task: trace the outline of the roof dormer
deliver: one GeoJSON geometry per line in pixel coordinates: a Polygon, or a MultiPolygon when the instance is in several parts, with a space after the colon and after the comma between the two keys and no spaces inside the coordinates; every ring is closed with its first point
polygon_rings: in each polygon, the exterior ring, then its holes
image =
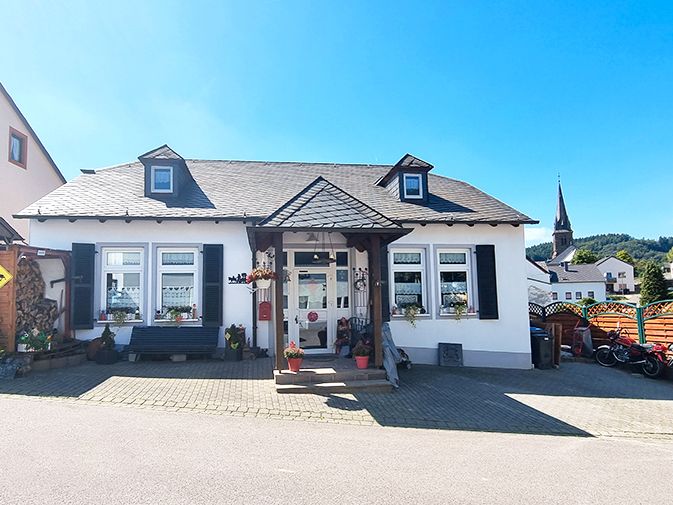
{"type": "Polygon", "coordinates": [[[164,145],[160,147],[142,155],[138,158],[144,166],[145,174],[145,196],[154,198],[163,199],[173,198],[179,196],[181,190],[191,177],[184,159],[167,145],[164,145]]]}
{"type": "Polygon", "coordinates": [[[388,173],[379,180],[376,184],[385,188],[395,195],[403,202],[426,204],[428,200],[429,189],[428,186],[428,173],[434,166],[409,154],[406,154],[394,165],[388,173]]]}

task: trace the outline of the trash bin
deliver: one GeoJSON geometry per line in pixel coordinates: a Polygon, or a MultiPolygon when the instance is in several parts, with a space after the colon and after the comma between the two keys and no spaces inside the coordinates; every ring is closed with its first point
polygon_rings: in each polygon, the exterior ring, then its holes
{"type": "Polygon", "coordinates": [[[553,368],[553,337],[548,334],[545,330],[531,326],[530,330],[531,344],[531,357],[534,366],[539,369],[549,369],[553,368]]]}

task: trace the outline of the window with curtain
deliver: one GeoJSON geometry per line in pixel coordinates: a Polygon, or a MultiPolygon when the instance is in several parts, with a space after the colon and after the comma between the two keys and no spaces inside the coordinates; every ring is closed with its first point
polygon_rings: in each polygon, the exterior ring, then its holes
{"type": "Polygon", "coordinates": [[[102,280],[101,312],[107,315],[120,311],[129,314],[135,315],[142,311],[143,291],[144,257],[143,249],[125,248],[103,248],[101,252],[102,258],[101,266],[102,280]]]}
{"type": "Polygon", "coordinates": [[[27,148],[27,136],[10,127],[9,146],[9,154],[8,158],[10,162],[23,168],[26,168],[27,148]]]}
{"type": "Polygon", "coordinates": [[[158,272],[157,289],[157,319],[171,319],[173,314],[187,314],[187,318],[191,319],[194,306],[198,304],[198,261],[199,253],[197,248],[174,249],[170,248],[159,248],[157,256],[157,268],[158,272]]]}
{"type": "Polygon", "coordinates": [[[425,294],[425,252],[422,248],[417,250],[401,250],[392,252],[390,269],[391,273],[391,295],[393,314],[402,314],[407,306],[416,306],[421,309],[421,313],[425,312],[426,297],[425,294]]]}
{"type": "Polygon", "coordinates": [[[472,292],[471,257],[469,249],[440,249],[436,254],[439,296],[439,313],[443,315],[455,313],[457,306],[463,306],[466,312],[473,312],[474,308],[472,292]]]}

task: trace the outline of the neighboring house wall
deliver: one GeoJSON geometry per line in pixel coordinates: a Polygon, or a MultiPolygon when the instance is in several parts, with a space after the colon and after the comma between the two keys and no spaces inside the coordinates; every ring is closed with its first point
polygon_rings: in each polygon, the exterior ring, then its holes
{"type": "MultiPolygon", "coordinates": [[[[252,319],[252,298],[244,285],[232,285],[227,283],[227,276],[250,271],[252,258],[245,227],[241,222],[205,222],[195,221],[191,223],[170,221],[159,223],[155,221],[108,221],[101,223],[96,220],[79,220],[73,223],[66,220],[48,220],[41,223],[31,219],[30,243],[51,248],[70,250],[73,242],[94,243],[98,253],[103,245],[121,245],[138,247],[144,250],[144,261],[142,317],[144,324],[151,324],[150,315],[156,311],[156,289],[157,277],[155,261],[157,247],[185,245],[200,247],[204,244],[223,244],[224,250],[223,258],[224,266],[223,322],[227,327],[233,323],[242,324],[249,329],[247,335],[251,337],[252,319]]],[[[89,339],[99,336],[105,324],[98,324],[91,330],[76,330],[76,338],[89,339]]],[[[128,344],[132,327],[127,325],[117,331],[116,341],[120,344],[128,344]]],[[[94,310],[100,309],[101,288],[99,283],[95,287],[94,310]]],[[[96,279],[100,284],[102,279],[100,254],[96,254],[96,279]]],[[[201,292],[197,289],[197,310],[201,308],[201,292]]],[[[221,330],[219,346],[224,344],[221,330]]],[[[202,264],[199,260],[199,273],[202,264]]],[[[269,347],[262,342],[262,347],[269,347]]]]}
{"type": "Polygon", "coordinates": [[[549,273],[542,271],[539,267],[529,260],[525,259],[526,272],[528,289],[528,301],[542,305],[546,305],[551,303],[551,285],[549,273]]]}
{"type": "Polygon", "coordinates": [[[29,221],[24,219],[15,219],[11,216],[20,211],[43,196],[60,186],[64,182],[54,168],[28,127],[12,106],[0,88],[0,172],[2,176],[2,185],[3,191],[0,200],[0,217],[4,218],[24,239],[28,238],[29,221]],[[10,127],[26,136],[27,148],[26,164],[24,168],[9,161],[10,127]]]}
{"type": "Polygon", "coordinates": [[[569,301],[576,302],[583,298],[590,297],[590,291],[595,295],[591,297],[598,301],[606,301],[606,287],[604,283],[600,282],[562,282],[560,283],[551,283],[552,298],[555,292],[558,297],[553,301],[569,301]],[[566,293],[571,293],[571,299],[566,299],[566,293]],[[580,294],[579,298],[577,295],[578,291],[580,294]]]}
{"type": "Polygon", "coordinates": [[[625,289],[632,293],[635,291],[635,279],[633,266],[615,257],[610,257],[597,263],[596,266],[603,275],[611,274],[614,279],[614,283],[610,282],[614,287],[614,292],[618,293],[625,289]]]}
{"type": "MultiPolygon", "coordinates": [[[[530,368],[530,343],[527,298],[526,269],[521,258],[525,258],[524,227],[476,225],[472,227],[458,225],[450,227],[439,225],[414,226],[414,231],[389,246],[389,255],[396,249],[423,248],[427,251],[426,258],[432,259],[426,262],[425,275],[428,293],[427,314],[418,316],[415,328],[400,315],[392,317],[390,325],[395,343],[406,350],[414,362],[436,364],[438,360],[437,344],[443,342],[462,344],[465,366],[499,366],[517,368],[530,368]],[[497,287],[499,318],[494,320],[482,320],[476,315],[467,315],[458,320],[452,315],[440,315],[438,300],[439,279],[436,252],[439,247],[463,247],[472,249],[479,244],[491,244],[495,246],[497,287]]],[[[473,254],[472,261],[472,282],[476,300],[474,305],[478,310],[478,294],[476,290],[476,270],[473,254]]]]}

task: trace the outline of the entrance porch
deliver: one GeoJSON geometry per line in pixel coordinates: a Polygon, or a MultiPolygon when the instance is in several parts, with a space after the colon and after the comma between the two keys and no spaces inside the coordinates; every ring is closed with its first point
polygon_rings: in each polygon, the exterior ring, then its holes
{"type": "MultiPolygon", "coordinates": [[[[269,333],[269,342],[275,357],[275,367],[279,372],[287,367],[282,350],[293,340],[308,353],[335,354],[338,334],[337,321],[342,318],[359,317],[371,324],[373,343],[373,364],[377,369],[383,365],[382,340],[382,324],[385,319],[382,284],[382,276],[387,276],[387,264],[382,260],[388,244],[410,232],[327,181],[320,177],[264,220],[248,228],[249,241],[257,263],[259,253],[264,254],[278,276],[265,300],[272,305],[272,320],[269,333]]],[[[255,307],[258,301],[255,293],[255,307]]]]}

